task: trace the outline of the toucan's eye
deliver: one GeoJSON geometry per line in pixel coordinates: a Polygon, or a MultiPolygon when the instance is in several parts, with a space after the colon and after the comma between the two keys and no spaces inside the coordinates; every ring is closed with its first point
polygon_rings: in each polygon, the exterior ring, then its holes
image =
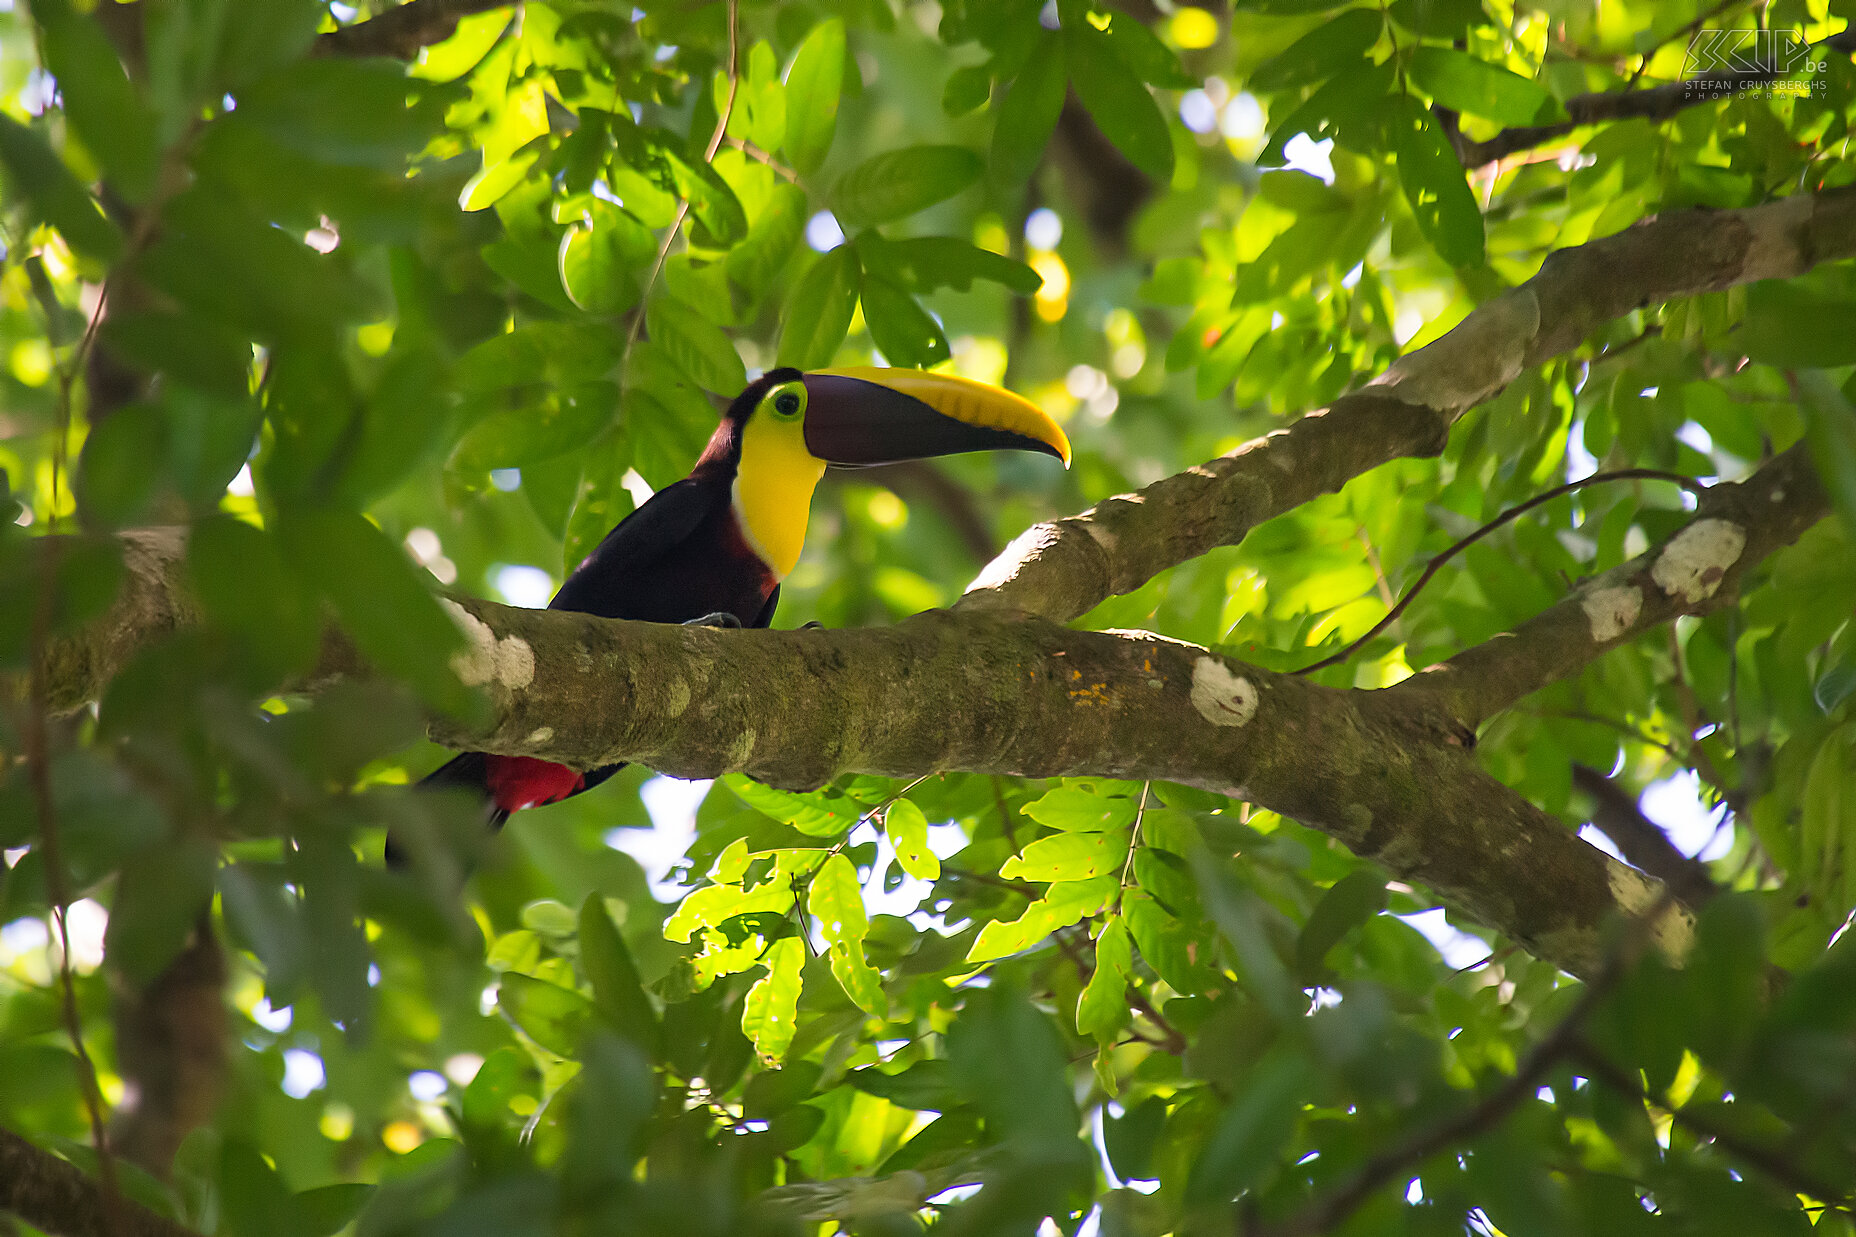
{"type": "Polygon", "coordinates": [[[775,389],[768,403],[773,414],[782,419],[793,419],[803,412],[806,403],[804,387],[797,382],[787,384],[775,389]]]}

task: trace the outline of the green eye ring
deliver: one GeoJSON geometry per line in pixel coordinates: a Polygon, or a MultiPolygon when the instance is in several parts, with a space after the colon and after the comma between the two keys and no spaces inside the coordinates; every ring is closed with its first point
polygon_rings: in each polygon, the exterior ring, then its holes
{"type": "Polygon", "coordinates": [[[794,420],[803,415],[807,402],[807,392],[802,382],[795,381],[782,384],[770,391],[763,404],[774,417],[788,421],[794,420]]]}

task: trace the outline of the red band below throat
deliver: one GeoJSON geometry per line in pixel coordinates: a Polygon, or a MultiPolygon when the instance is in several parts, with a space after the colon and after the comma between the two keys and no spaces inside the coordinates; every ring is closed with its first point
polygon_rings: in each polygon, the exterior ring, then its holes
{"type": "Polygon", "coordinates": [[[494,802],[499,809],[512,812],[560,801],[584,787],[584,776],[568,766],[529,757],[489,755],[487,759],[487,787],[494,802]]]}

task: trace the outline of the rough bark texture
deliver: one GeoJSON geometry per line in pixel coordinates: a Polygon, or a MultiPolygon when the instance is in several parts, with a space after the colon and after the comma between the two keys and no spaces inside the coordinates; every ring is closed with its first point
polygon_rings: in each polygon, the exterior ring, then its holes
{"type": "Polygon", "coordinates": [[[1165,568],[1242,539],[1251,528],[1396,457],[1437,454],[1454,420],[1531,367],[1573,349],[1598,326],[1652,302],[1803,272],[1818,263],[1856,255],[1856,187],[1734,211],[1688,210],[1649,220],[1607,238],[1553,253],[1532,280],[1480,306],[1445,336],[1399,360],[1367,387],[1231,453],[1064,520],[1038,525],[1021,536],[974,583],[959,607],[1021,610],[1068,622],[1111,596],[1131,591],[1165,568]]]}
{"type": "Polygon", "coordinates": [[[199,1237],[193,1231],[124,1197],[106,1197],[102,1189],[76,1166],[6,1130],[0,1128],[0,1212],[11,1213],[38,1229],[62,1237],[199,1237]]]}

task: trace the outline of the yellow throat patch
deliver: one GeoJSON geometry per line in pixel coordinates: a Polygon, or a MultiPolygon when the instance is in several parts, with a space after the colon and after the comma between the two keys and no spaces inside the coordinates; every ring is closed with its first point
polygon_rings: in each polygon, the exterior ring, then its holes
{"type": "Polygon", "coordinates": [[[740,458],[732,493],[733,507],[749,544],[779,579],[786,577],[797,563],[803,547],[813,492],[827,465],[806,450],[802,420],[781,421],[763,413],[751,416],[744,427],[740,458]]]}

